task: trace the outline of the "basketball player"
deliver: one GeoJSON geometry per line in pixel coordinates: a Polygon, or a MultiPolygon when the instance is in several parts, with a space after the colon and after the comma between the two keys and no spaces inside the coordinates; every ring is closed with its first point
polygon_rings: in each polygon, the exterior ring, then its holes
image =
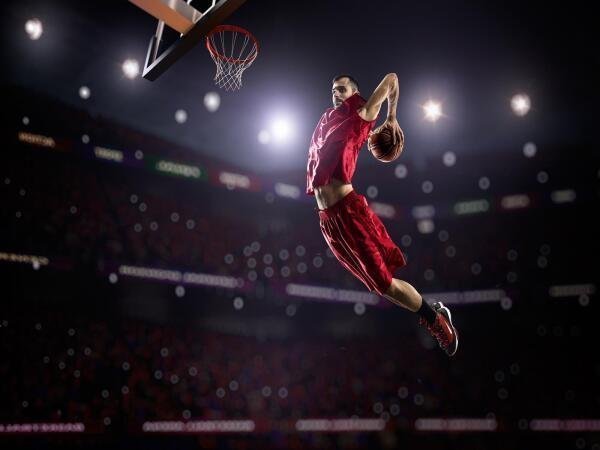
{"type": "Polygon", "coordinates": [[[440,302],[435,302],[430,306],[411,284],[392,276],[395,270],[406,265],[405,257],[389,236],[382,222],[370,209],[365,197],[354,192],[351,182],[355,169],[358,153],[372,131],[383,102],[387,99],[388,115],[381,127],[387,127],[392,132],[394,143],[404,144],[404,135],[396,119],[396,110],[398,95],[398,80],[395,73],[386,74],[367,102],[360,96],[358,83],[350,75],[341,75],[334,78],[332,89],[333,107],[326,110],[319,121],[311,139],[307,169],[307,194],[316,196],[321,231],[330,249],[343,266],[373,291],[394,303],[420,315],[419,322],[436,338],[441,348],[450,356],[454,355],[458,346],[458,335],[452,323],[450,311],[440,302]]]}

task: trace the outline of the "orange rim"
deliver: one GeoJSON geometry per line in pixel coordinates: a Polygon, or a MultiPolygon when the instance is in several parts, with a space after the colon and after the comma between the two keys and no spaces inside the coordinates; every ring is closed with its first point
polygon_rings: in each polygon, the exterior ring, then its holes
{"type": "Polygon", "coordinates": [[[235,64],[251,63],[257,56],[259,49],[259,44],[255,37],[247,30],[238,26],[232,25],[219,25],[211,30],[206,39],[206,45],[209,52],[216,58],[235,64]],[[257,50],[252,55],[245,59],[239,59],[228,57],[218,52],[213,46],[211,42],[211,36],[214,34],[223,31],[227,31],[241,33],[250,38],[257,50]]]}

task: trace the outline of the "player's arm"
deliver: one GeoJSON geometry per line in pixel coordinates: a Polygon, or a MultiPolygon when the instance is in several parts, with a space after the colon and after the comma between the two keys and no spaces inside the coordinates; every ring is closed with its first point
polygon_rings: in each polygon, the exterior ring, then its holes
{"type": "Polygon", "coordinates": [[[388,112],[387,117],[396,118],[396,109],[398,97],[398,79],[396,73],[388,73],[383,79],[362,108],[358,112],[361,118],[368,121],[375,120],[378,116],[383,103],[387,98],[388,104],[388,112]]]}
{"type": "Polygon", "coordinates": [[[385,122],[373,132],[376,132],[383,127],[387,127],[392,130],[394,137],[394,144],[401,142],[403,146],[404,139],[404,135],[396,119],[396,110],[398,98],[398,76],[394,73],[388,73],[383,79],[363,107],[357,111],[359,116],[365,120],[370,121],[375,120],[378,116],[383,102],[387,99],[388,113],[385,122]]]}

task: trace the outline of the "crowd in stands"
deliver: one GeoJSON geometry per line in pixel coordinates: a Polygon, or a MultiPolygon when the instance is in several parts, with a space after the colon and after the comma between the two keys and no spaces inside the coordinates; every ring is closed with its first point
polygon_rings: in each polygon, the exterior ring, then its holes
{"type": "MultiPolygon", "coordinates": [[[[380,417],[387,422],[391,437],[278,434],[267,439],[197,437],[202,448],[250,448],[253,441],[265,448],[396,447],[400,442],[392,430],[409,429],[418,417],[464,417],[497,418],[501,428],[524,431],[520,421],[537,417],[598,418],[600,364],[595,355],[593,314],[585,317],[586,306],[593,310],[595,297],[557,301],[551,312],[526,307],[546,299],[550,285],[597,283],[597,266],[594,259],[598,221],[590,214],[598,204],[596,167],[524,160],[523,166],[508,174],[508,164],[491,164],[485,154],[471,158],[470,168],[483,168],[492,185],[484,191],[477,186],[479,176],[458,165],[451,184],[440,166],[405,180],[380,180],[379,195],[367,195],[367,187],[379,183],[368,172],[354,184],[370,201],[395,203],[400,214],[394,219],[381,219],[408,259],[408,266],[395,273],[424,292],[454,291],[499,288],[519,297],[518,314],[498,317],[502,308],[480,315],[463,309],[464,345],[452,362],[426,337],[410,329],[394,337],[360,335],[342,338],[297,335],[283,339],[265,339],[219,332],[191,325],[159,324],[126,317],[97,317],[51,308],[23,312],[14,306],[0,315],[0,422],[70,421],[97,424],[104,430],[139,428],[144,421],[210,419],[296,420],[302,418],[380,417]],[[455,202],[483,197],[491,200],[489,211],[461,216],[452,213],[455,202]],[[431,202],[439,208],[428,233],[412,215],[412,208],[431,202]],[[529,192],[532,203],[512,211],[499,206],[501,196],[529,192]],[[574,189],[575,201],[562,203],[549,201],[553,189],[574,189]],[[420,186],[426,177],[437,187],[429,198],[420,186]],[[550,171],[550,183],[540,182],[540,171],[550,171]]],[[[6,150],[0,172],[0,252],[48,257],[50,273],[75,269],[92,274],[107,264],[123,264],[234,276],[266,285],[291,282],[365,291],[364,287],[340,266],[322,240],[314,202],[277,197],[264,191],[229,190],[207,182],[170,177],[145,168],[123,166],[15,141],[6,150]]],[[[154,147],[171,159],[191,158],[184,149],[47,100],[43,107],[27,100],[16,109],[19,121],[26,114],[40,118],[34,131],[78,141],[84,132],[101,144],[111,142],[118,148],[154,147]]],[[[505,448],[501,441],[478,439],[461,448],[505,448]]],[[[2,260],[0,272],[10,263],[2,260]]]]}
{"type": "MultiPolygon", "coordinates": [[[[79,161],[65,155],[48,154],[22,145],[17,150],[20,156],[2,169],[2,219],[4,231],[0,239],[4,251],[68,258],[72,265],[94,266],[101,261],[150,267],[173,268],[241,277],[250,281],[283,282],[329,285],[333,279],[338,288],[363,289],[362,285],[341,267],[327,247],[320,233],[316,211],[312,204],[279,198],[275,204],[266,203],[264,193],[234,191],[186,180],[166,180],[164,176],[90,161],[79,161]]],[[[582,282],[590,271],[579,249],[590,250],[586,243],[593,230],[593,220],[587,217],[590,205],[585,203],[511,211],[491,212],[469,216],[433,218],[434,230],[422,234],[417,220],[407,216],[404,220],[384,220],[390,234],[407,256],[408,265],[395,274],[429,290],[458,290],[515,285],[524,279],[538,283],[569,282],[571,272],[582,282]]]]}
{"type": "Polygon", "coordinates": [[[380,417],[398,429],[420,417],[495,417],[503,427],[514,428],[521,418],[556,417],[595,418],[600,395],[596,382],[600,368],[598,357],[580,358],[592,349],[593,320],[561,317],[561,313],[529,315],[527,319],[494,318],[498,313],[463,316],[465,343],[460,355],[451,361],[437,348],[408,330],[401,335],[360,336],[342,339],[304,334],[284,339],[262,339],[201,330],[191,324],[161,324],[126,318],[109,319],[42,308],[30,314],[3,314],[0,329],[2,396],[0,422],[67,421],[123,426],[154,420],[222,419],[285,420],[316,418],[380,417]],[[486,324],[483,334],[467,322],[479,319],[486,324]],[[529,323],[532,316],[541,323],[529,323]]]}

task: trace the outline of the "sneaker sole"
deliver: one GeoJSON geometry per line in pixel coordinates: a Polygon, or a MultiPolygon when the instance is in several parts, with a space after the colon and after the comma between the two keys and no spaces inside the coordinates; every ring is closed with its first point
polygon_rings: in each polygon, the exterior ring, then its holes
{"type": "Polygon", "coordinates": [[[436,311],[444,315],[448,321],[455,335],[455,340],[454,345],[452,349],[449,348],[446,352],[449,356],[453,356],[456,352],[458,347],[458,343],[459,337],[458,333],[452,322],[450,310],[444,306],[442,302],[437,302],[432,305],[436,311]]]}

